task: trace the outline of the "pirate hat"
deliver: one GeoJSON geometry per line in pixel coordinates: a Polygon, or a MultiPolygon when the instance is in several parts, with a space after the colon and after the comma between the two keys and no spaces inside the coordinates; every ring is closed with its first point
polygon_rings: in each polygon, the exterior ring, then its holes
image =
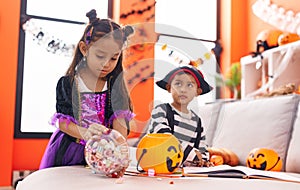
{"type": "Polygon", "coordinates": [[[166,85],[171,83],[171,82],[176,75],[183,72],[191,75],[194,77],[197,83],[198,87],[202,89],[202,93],[199,95],[205,94],[209,92],[213,89],[204,79],[203,75],[200,70],[199,70],[192,66],[183,66],[172,70],[161,80],[156,82],[157,85],[161,88],[167,90],[166,85]]]}

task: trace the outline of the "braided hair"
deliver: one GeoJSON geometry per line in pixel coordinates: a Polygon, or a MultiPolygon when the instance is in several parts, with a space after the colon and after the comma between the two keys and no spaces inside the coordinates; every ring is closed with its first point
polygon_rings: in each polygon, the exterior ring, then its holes
{"type": "MultiPolygon", "coordinates": [[[[129,38],[134,32],[133,27],[129,25],[122,27],[118,24],[110,19],[103,19],[97,18],[96,10],[92,9],[92,10],[85,14],[89,19],[89,23],[86,27],[82,36],[78,44],[82,41],[89,47],[92,43],[104,37],[110,36],[119,44],[121,49],[125,45],[129,38]]],[[[106,123],[108,123],[108,120],[111,116],[115,110],[128,110],[132,111],[132,106],[129,94],[124,81],[122,59],[123,61],[123,53],[121,52],[118,60],[116,66],[112,72],[107,75],[108,87],[108,94],[106,102],[105,113],[106,123]]],[[[75,54],[71,64],[66,73],[66,75],[70,77],[71,82],[74,82],[74,77],[76,73],[76,68],[82,59],[83,55],[79,48],[79,44],[75,50],[75,54]]]]}

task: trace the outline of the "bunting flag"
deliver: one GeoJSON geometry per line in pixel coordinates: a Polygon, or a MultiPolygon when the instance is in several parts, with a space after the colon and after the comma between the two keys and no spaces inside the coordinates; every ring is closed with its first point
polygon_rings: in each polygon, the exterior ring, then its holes
{"type": "Polygon", "coordinates": [[[184,56],[176,51],[170,48],[169,49],[167,44],[163,44],[161,47],[161,50],[166,52],[167,55],[172,58],[175,63],[182,64],[193,65],[191,66],[197,67],[204,63],[204,61],[212,59],[211,58],[211,52],[206,52],[202,55],[200,56],[195,60],[191,60],[184,58],[184,56]]]}
{"type": "Polygon", "coordinates": [[[28,19],[27,21],[22,24],[22,28],[28,36],[32,38],[32,40],[36,41],[37,44],[43,47],[49,52],[55,54],[67,56],[72,56],[74,52],[76,45],[74,44],[68,44],[66,43],[62,40],[51,35],[47,32],[41,27],[37,26],[32,19],[28,19]]]}

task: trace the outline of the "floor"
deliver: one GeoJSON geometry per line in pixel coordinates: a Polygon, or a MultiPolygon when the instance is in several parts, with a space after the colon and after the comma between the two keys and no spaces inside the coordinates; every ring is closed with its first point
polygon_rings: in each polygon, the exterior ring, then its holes
{"type": "Polygon", "coordinates": [[[14,188],[12,187],[0,187],[0,190],[14,190],[14,188]]]}
{"type": "Polygon", "coordinates": [[[12,182],[13,180],[12,184],[14,185],[10,186],[4,186],[6,187],[2,186],[2,188],[0,185],[0,190],[15,190],[14,187],[14,186],[16,182],[17,181],[24,178],[33,172],[35,171],[33,170],[15,170],[17,171],[13,171],[12,182]]]}

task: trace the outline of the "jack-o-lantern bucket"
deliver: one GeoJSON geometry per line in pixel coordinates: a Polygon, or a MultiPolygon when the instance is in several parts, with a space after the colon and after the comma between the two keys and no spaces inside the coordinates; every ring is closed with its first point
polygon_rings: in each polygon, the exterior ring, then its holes
{"type": "Polygon", "coordinates": [[[141,139],[137,147],[136,156],[139,165],[146,173],[150,169],[154,170],[156,174],[167,174],[174,173],[181,164],[183,158],[183,154],[180,142],[178,140],[176,137],[170,134],[152,133],[154,134],[148,134],[141,139]]]}
{"type": "Polygon", "coordinates": [[[265,148],[253,148],[248,155],[246,162],[248,168],[249,167],[255,169],[271,171],[281,171],[282,167],[282,161],[278,154],[273,150],[265,148]]]}

